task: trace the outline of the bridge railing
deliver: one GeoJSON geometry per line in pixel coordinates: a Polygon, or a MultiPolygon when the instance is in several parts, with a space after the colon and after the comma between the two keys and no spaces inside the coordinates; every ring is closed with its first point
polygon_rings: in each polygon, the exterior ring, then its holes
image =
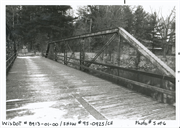
{"type": "Polygon", "coordinates": [[[10,42],[12,43],[7,42],[6,53],[6,75],[7,75],[15,60],[17,56],[17,50],[16,47],[17,49],[16,44],[15,42],[10,42]]]}
{"type": "Polygon", "coordinates": [[[162,101],[166,103],[168,99],[175,100],[175,89],[176,91],[175,82],[175,72],[155,55],[142,44],[126,31],[122,28],[116,28],[114,29],[108,30],[76,36],[69,38],[64,39],[50,42],[47,47],[46,53],[46,57],[50,58],[56,61],[61,62],[66,65],[79,67],[80,70],[87,72],[94,72],[99,74],[107,79],[110,78],[116,79],[117,83],[123,84],[132,89],[133,88],[138,91],[142,89],[142,92],[149,93],[158,100],[162,102],[162,101]],[[128,44],[138,51],[142,55],[150,61],[162,73],[158,74],[127,68],[122,67],[120,64],[121,49],[123,40],[126,40],[128,44]],[[105,44],[99,50],[90,60],[86,59],[86,54],[85,50],[86,50],[85,44],[88,43],[84,40],[90,37],[91,38],[99,36],[108,36],[109,38],[105,44]],[[98,62],[96,61],[100,56],[112,43],[114,39],[118,40],[115,45],[117,48],[117,56],[118,60],[116,65],[98,62]],[[71,46],[78,46],[78,50],[74,51],[70,47],[70,43],[75,44],[71,46]],[[93,68],[94,64],[102,67],[100,68],[93,68]],[[75,56],[76,52],[79,52],[78,58],[75,56]],[[71,56],[67,54],[72,53],[71,56]]]}

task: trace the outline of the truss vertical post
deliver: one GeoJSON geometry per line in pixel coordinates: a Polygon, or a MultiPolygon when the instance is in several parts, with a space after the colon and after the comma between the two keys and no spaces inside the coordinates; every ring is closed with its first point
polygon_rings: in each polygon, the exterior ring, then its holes
{"type": "Polygon", "coordinates": [[[54,47],[54,60],[57,61],[57,47],[55,42],[54,47]]]}
{"type": "Polygon", "coordinates": [[[16,48],[16,44],[14,40],[14,49],[15,57],[16,57],[17,52],[16,48]]]}
{"type": "MultiPolygon", "coordinates": [[[[135,66],[136,70],[138,70],[138,66],[140,62],[140,59],[141,55],[137,49],[137,53],[135,62],[135,66]]],[[[136,80],[139,81],[140,80],[139,77],[139,71],[137,74],[136,80]]]]}
{"type": "Polygon", "coordinates": [[[137,71],[138,70],[138,66],[140,62],[140,56],[141,56],[138,50],[136,50],[137,52],[135,65],[137,71]]]}
{"type": "Polygon", "coordinates": [[[81,41],[80,39],[80,70],[84,70],[83,69],[81,66],[82,65],[84,65],[85,56],[84,47],[84,39],[82,39],[81,41]]]}
{"type": "MultiPolygon", "coordinates": [[[[158,97],[162,96],[161,99],[159,98],[163,103],[167,103],[167,100],[168,94],[163,93],[161,94],[162,93],[158,94],[161,95],[158,97]]],[[[162,85],[161,88],[169,90],[168,85],[169,82],[166,80],[165,81],[163,77],[162,81],[162,85]]]]}
{"type": "Polygon", "coordinates": [[[64,64],[67,65],[67,46],[68,45],[64,44],[64,64]]]}
{"type": "MultiPolygon", "coordinates": [[[[117,62],[118,66],[120,66],[120,54],[121,50],[120,52],[121,42],[121,36],[119,35],[118,47],[117,54],[117,58],[118,64],[117,62]]],[[[117,70],[118,73],[118,77],[119,75],[119,69],[117,69],[118,71],[117,70]]]]}
{"type": "Polygon", "coordinates": [[[47,58],[49,52],[50,44],[48,42],[47,46],[45,58],[47,58]]]}

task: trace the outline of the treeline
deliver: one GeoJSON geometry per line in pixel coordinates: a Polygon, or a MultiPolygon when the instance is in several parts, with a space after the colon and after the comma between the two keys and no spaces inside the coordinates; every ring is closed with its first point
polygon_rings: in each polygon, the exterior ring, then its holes
{"type": "MultiPolygon", "coordinates": [[[[153,48],[158,47],[163,48],[164,57],[169,51],[169,46],[175,44],[175,7],[167,17],[163,17],[156,12],[148,13],[143,9],[143,6],[123,6],[119,5],[113,6],[106,6],[90,5],[79,7],[76,18],[73,14],[73,9],[69,6],[21,6],[15,5],[13,6],[6,6],[6,23],[7,47],[10,47],[11,42],[16,42],[19,46],[19,48],[22,48],[22,45],[27,45],[29,50],[44,51],[47,43],[47,41],[62,39],[63,38],[86,33],[94,32],[106,29],[109,29],[117,27],[122,27],[134,36],[134,37],[143,42],[151,42],[153,48]]],[[[102,47],[104,41],[107,40],[105,36],[102,38],[97,38],[92,41],[90,39],[91,45],[90,50],[94,50],[98,47],[102,47]]]]}
{"type": "MultiPolygon", "coordinates": [[[[155,12],[149,13],[144,10],[142,6],[123,6],[118,5],[114,6],[105,6],[91,5],[87,5],[89,6],[84,6],[79,8],[77,13],[79,17],[75,25],[75,34],[79,34],[93,32],[105,29],[109,29],[117,27],[122,27],[136,38],[143,43],[143,42],[147,42],[151,43],[153,49],[158,47],[163,49],[163,52],[164,58],[169,51],[173,44],[174,46],[175,44],[175,9],[174,7],[170,13],[171,14],[167,14],[167,17],[163,17],[161,13],[155,12]]],[[[94,41],[94,48],[96,48],[99,44],[101,48],[101,41],[97,40],[98,41],[94,41]]]]}
{"type": "Polygon", "coordinates": [[[49,41],[66,37],[72,35],[74,27],[73,26],[73,20],[76,19],[66,13],[71,9],[71,6],[26,6],[22,5],[24,6],[6,6],[6,28],[7,34],[6,32],[7,38],[7,48],[8,46],[9,48],[11,43],[8,43],[8,42],[15,41],[19,46],[21,49],[23,45],[28,46],[28,49],[31,50],[42,51],[46,49],[46,45],[48,41],[49,41]]]}

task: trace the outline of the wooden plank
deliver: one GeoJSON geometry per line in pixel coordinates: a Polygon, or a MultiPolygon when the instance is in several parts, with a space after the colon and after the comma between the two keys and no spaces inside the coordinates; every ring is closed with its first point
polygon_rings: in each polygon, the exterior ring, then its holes
{"type": "MultiPolygon", "coordinates": [[[[136,119],[140,119],[143,118],[144,115],[148,116],[149,115],[154,115],[157,113],[154,111],[153,110],[158,108],[163,110],[167,110],[165,109],[170,110],[168,109],[172,110],[172,108],[166,108],[166,105],[160,104],[156,104],[155,100],[154,102],[144,103],[136,104],[133,106],[129,104],[127,107],[127,105],[123,107],[124,106],[120,107],[119,107],[111,109],[111,111],[107,111],[106,114],[102,113],[108,117],[109,116],[117,116],[121,117],[121,116],[126,118],[127,119],[136,117],[136,119]]],[[[148,117],[147,119],[149,119],[148,117]]]]}
{"type": "Polygon", "coordinates": [[[144,112],[151,111],[154,106],[155,108],[155,106],[160,108],[164,106],[161,104],[157,105],[157,102],[155,101],[148,101],[144,102],[140,101],[142,102],[138,101],[140,102],[125,104],[123,103],[117,106],[112,108],[108,108],[101,110],[102,113],[106,113],[106,115],[115,115],[113,116],[120,115],[126,116],[131,115],[137,115],[142,113],[140,112],[144,112]]]}
{"type": "Polygon", "coordinates": [[[176,113],[174,109],[173,111],[163,112],[159,114],[153,116],[152,118],[156,118],[156,120],[162,120],[164,118],[168,118],[170,116],[174,115],[175,117],[176,113]]]}
{"type": "Polygon", "coordinates": [[[159,109],[163,109],[167,107],[167,105],[164,105],[160,103],[158,103],[155,101],[151,102],[148,103],[146,101],[145,103],[141,103],[138,107],[138,105],[135,105],[131,106],[130,110],[127,110],[127,114],[126,112],[122,115],[125,115],[127,117],[133,117],[133,115],[140,115],[141,118],[143,116],[141,115],[147,114],[145,115],[149,115],[154,111],[152,110],[159,109]]]}
{"type": "MultiPolygon", "coordinates": [[[[118,99],[122,96],[127,94],[129,92],[123,92],[125,93],[119,92],[120,93],[115,95],[111,95],[105,94],[107,95],[101,95],[89,97],[84,97],[87,101],[91,103],[100,101],[104,100],[108,100],[112,99],[113,100],[118,98],[118,99]]],[[[131,95],[136,93],[134,92],[135,93],[131,93],[131,95]]]]}
{"type": "MultiPolygon", "coordinates": [[[[118,110],[121,105],[122,107],[122,104],[120,103],[114,103],[116,104],[105,105],[107,106],[102,106],[98,108],[95,109],[97,109],[101,112],[102,112],[106,110],[110,110],[115,111],[116,107],[118,110]]],[[[143,109],[149,107],[150,109],[153,105],[154,106],[155,103],[157,103],[157,101],[149,101],[147,102],[143,102],[139,104],[139,103],[134,105],[132,109],[135,108],[133,109],[139,108],[143,109]]],[[[129,106],[128,104],[127,109],[129,106]]]]}
{"type": "Polygon", "coordinates": [[[118,109],[121,105],[123,107],[131,105],[132,108],[132,104],[134,104],[146,102],[152,102],[152,100],[147,98],[142,100],[140,94],[139,96],[133,95],[135,96],[132,95],[130,96],[129,96],[126,98],[125,96],[121,98],[122,97],[117,98],[113,100],[109,100],[97,101],[93,103],[90,104],[93,105],[95,107],[106,106],[107,105],[119,103],[118,109]],[[134,98],[135,97],[137,98],[134,98]]]}
{"type": "Polygon", "coordinates": [[[176,113],[172,114],[168,115],[169,116],[161,119],[162,120],[175,120],[176,119],[176,115],[175,117],[176,113]]]}
{"type": "Polygon", "coordinates": [[[153,119],[160,119],[168,117],[168,115],[170,115],[174,114],[174,116],[176,112],[175,111],[174,109],[172,112],[172,108],[168,107],[170,108],[160,108],[158,111],[154,111],[150,114],[149,115],[146,113],[142,116],[145,116],[139,119],[143,120],[147,120],[148,118],[148,120],[153,119]]]}
{"type": "Polygon", "coordinates": [[[136,39],[125,30],[123,28],[119,27],[119,34],[125,38],[123,39],[126,39],[130,44],[132,46],[137,50],[149,60],[150,60],[151,63],[155,65],[162,71],[167,75],[171,76],[176,77],[175,74],[175,72],[168,66],[155,55],[142,44],[136,39]]]}

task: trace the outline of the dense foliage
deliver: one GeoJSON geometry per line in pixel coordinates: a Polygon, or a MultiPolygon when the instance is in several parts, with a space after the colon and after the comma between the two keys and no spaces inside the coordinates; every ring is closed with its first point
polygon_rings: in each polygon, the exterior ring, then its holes
{"type": "Polygon", "coordinates": [[[14,41],[20,45],[20,48],[22,48],[22,45],[27,45],[29,50],[36,50],[40,51],[44,50],[44,46],[47,44],[45,42],[49,40],[53,40],[66,37],[72,35],[73,29],[73,22],[74,18],[71,16],[66,14],[67,9],[68,10],[72,8],[69,6],[6,6],[6,15],[7,37],[8,37],[6,41],[15,39],[14,41]]]}

